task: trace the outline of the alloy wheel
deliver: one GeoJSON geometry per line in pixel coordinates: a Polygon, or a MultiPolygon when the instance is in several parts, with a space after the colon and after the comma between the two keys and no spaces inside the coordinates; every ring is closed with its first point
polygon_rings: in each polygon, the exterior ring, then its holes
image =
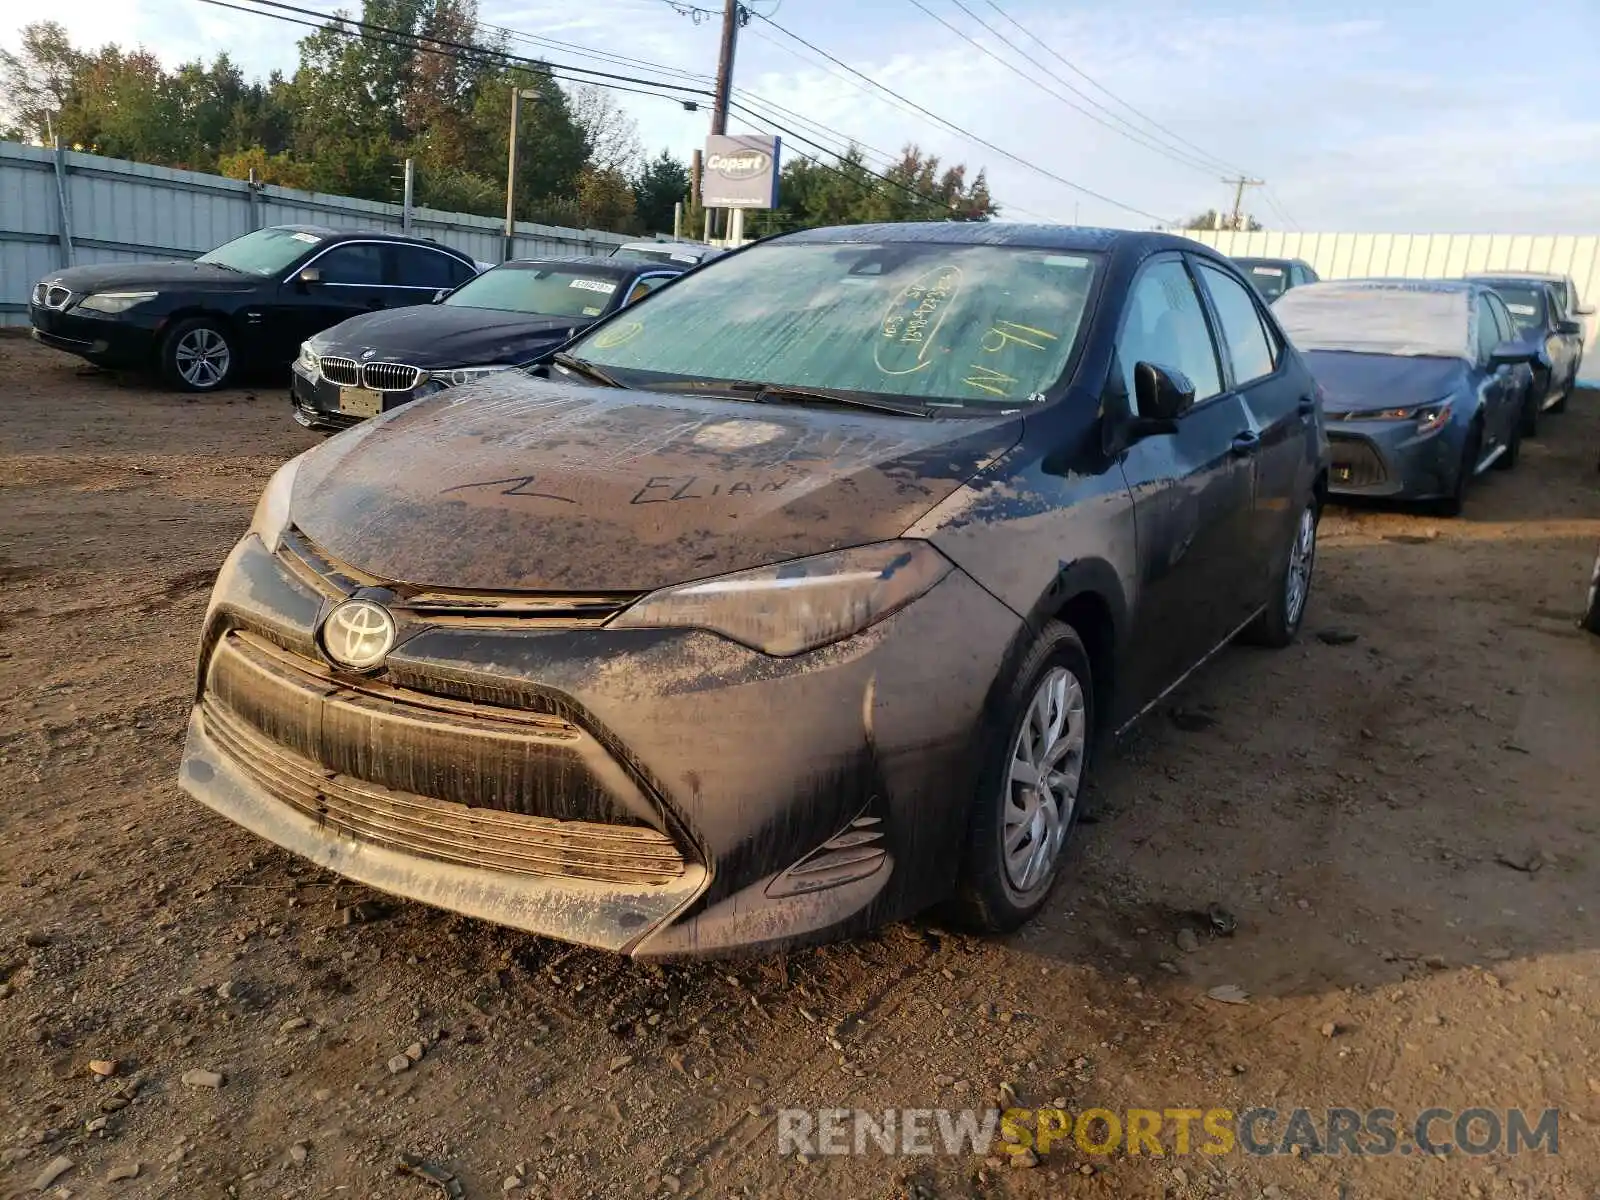
{"type": "Polygon", "coordinates": [[[174,361],[177,372],[186,383],[197,389],[209,389],[218,386],[227,375],[231,362],[231,351],[225,339],[215,329],[199,326],[183,334],[174,348],[174,361]]]}
{"type": "Polygon", "coordinates": [[[1085,697],[1079,680],[1068,670],[1060,666],[1051,668],[1040,681],[1026,710],[1012,749],[1006,799],[1002,815],[1002,851],[1007,881],[1017,892],[1028,892],[1047,880],[1072,821],[1084,768],[1087,725],[1085,697]]]}
{"type": "Polygon", "coordinates": [[[1308,595],[1314,566],[1316,547],[1317,517],[1314,505],[1308,505],[1302,512],[1291,548],[1285,584],[1285,614],[1287,625],[1292,629],[1298,624],[1308,595]]]}

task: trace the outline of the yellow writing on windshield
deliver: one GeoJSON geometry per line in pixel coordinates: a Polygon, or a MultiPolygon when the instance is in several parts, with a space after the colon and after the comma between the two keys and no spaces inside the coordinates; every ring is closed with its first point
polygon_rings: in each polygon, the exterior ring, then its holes
{"type": "Polygon", "coordinates": [[[923,273],[901,290],[885,309],[880,321],[880,335],[874,353],[874,360],[879,370],[888,375],[907,375],[931,365],[929,354],[936,346],[938,333],[960,290],[962,282],[961,268],[946,264],[923,273]]]}
{"type": "Polygon", "coordinates": [[[1013,343],[1043,352],[1049,348],[1045,343],[1057,340],[1056,335],[1033,327],[1005,320],[997,320],[981,341],[982,348],[989,353],[998,353],[1013,343]]]}
{"type": "Polygon", "coordinates": [[[1010,395],[1009,385],[1015,385],[1018,381],[1017,377],[1011,376],[980,364],[971,364],[970,369],[973,373],[962,380],[967,385],[1004,398],[1010,395]]]}
{"type": "Polygon", "coordinates": [[[598,333],[590,344],[596,349],[607,350],[621,346],[634,339],[643,330],[642,321],[622,321],[609,326],[598,333]]]}

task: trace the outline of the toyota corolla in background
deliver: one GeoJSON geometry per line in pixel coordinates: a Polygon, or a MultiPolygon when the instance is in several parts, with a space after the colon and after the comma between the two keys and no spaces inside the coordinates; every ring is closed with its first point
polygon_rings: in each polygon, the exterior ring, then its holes
{"type": "Polygon", "coordinates": [[[621,260],[638,260],[661,264],[673,264],[681,269],[694,266],[711,260],[725,253],[722,249],[701,243],[664,241],[646,241],[622,244],[613,248],[608,257],[621,260]]]}
{"type": "Polygon", "coordinates": [[[1233,257],[1234,261],[1269,302],[1274,302],[1289,290],[1305,284],[1319,282],[1320,278],[1313,268],[1303,260],[1297,259],[1251,257],[1233,257]]]}
{"type": "Polygon", "coordinates": [[[1305,358],[1323,390],[1333,454],[1330,490],[1335,494],[1404,500],[1433,500],[1449,515],[1459,514],[1471,480],[1490,465],[1509,470],[1517,460],[1524,411],[1531,391],[1533,348],[1517,339],[1515,325],[1499,296],[1483,285],[1458,281],[1375,280],[1319,283],[1292,290],[1272,309],[1305,358]]]}
{"type": "Polygon", "coordinates": [[[1038,911],[1059,876],[1101,736],[1127,725],[1239,632],[1282,647],[1297,635],[1310,588],[1328,452],[1312,377],[1258,295],[1225,258],[1170,234],[942,222],[815,229],[733,251],[608,318],[532,372],[508,372],[386,412],[291,461],[269,482],[250,527],[222,567],[207,612],[180,784],[201,801],[262,836],[368,885],[531,931],[650,958],[780,947],[839,935],[946,900],[973,927],[1008,930],[1038,911]]]}
{"type": "Polygon", "coordinates": [[[295,225],[266,228],[237,238],[191,261],[117,263],[69,268],[38,281],[32,293],[28,314],[37,340],[109,369],[156,370],[173,388],[204,393],[225,386],[241,368],[287,367],[306,337],[359,312],[426,303],[442,288],[453,288],[477,274],[472,258],[430,242],[381,233],[349,233],[321,227],[295,225]]]}
{"type": "Polygon", "coordinates": [[[1565,313],[1560,285],[1543,279],[1511,275],[1482,275],[1469,278],[1493,289],[1505,303],[1520,336],[1537,350],[1531,399],[1523,428],[1524,436],[1533,436],[1537,430],[1537,416],[1542,411],[1562,412],[1569,396],[1576,385],[1583,352],[1584,327],[1579,317],[1565,313]]]}
{"type": "Polygon", "coordinates": [[[335,431],[413,399],[539,358],[604,316],[639,299],[687,269],[685,264],[605,257],[507,262],[478,276],[431,305],[359,315],[306,340],[294,365],[291,388],[294,419],[308,427],[335,431]]]}

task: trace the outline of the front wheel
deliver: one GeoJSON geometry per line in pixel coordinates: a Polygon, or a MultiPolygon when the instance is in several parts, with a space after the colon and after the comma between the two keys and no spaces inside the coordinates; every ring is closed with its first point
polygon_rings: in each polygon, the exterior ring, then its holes
{"type": "Polygon", "coordinates": [[[1437,507],[1440,514],[1449,517],[1458,517],[1464,509],[1466,495],[1475,473],[1482,444],[1482,429],[1475,420],[1469,431],[1458,468],[1453,491],[1449,496],[1439,501],[1437,507]]]}
{"type": "Polygon", "coordinates": [[[1054,621],[1046,626],[1016,673],[987,744],[979,793],[972,809],[960,882],[952,905],[960,922],[987,933],[1015,930],[1041,908],[1058,877],[1060,859],[1078,819],[1093,746],[1096,695],[1087,655],[1076,630],[1054,621]]]}
{"type": "Polygon", "coordinates": [[[1581,621],[1582,627],[1593,634],[1600,635],[1600,556],[1597,556],[1593,569],[1587,599],[1587,605],[1581,621]]]}
{"type": "Polygon", "coordinates": [[[1534,373],[1533,380],[1524,397],[1523,408],[1519,418],[1521,435],[1530,438],[1537,436],[1539,418],[1553,383],[1553,375],[1548,371],[1540,367],[1534,373]]]}
{"type": "Polygon", "coordinates": [[[1513,469],[1519,460],[1521,443],[1523,435],[1521,427],[1514,422],[1508,434],[1508,440],[1504,451],[1495,461],[1494,466],[1496,470],[1508,471],[1513,469]]]}
{"type": "Polygon", "coordinates": [[[223,387],[233,374],[236,358],[230,334],[220,323],[206,318],[193,318],[176,323],[162,342],[160,359],[163,377],[178,390],[194,392],[211,392],[223,387]]]}
{"type": "Polygon", "coordinates": [[[1294,641],[1302,624],[1311,587],[1315,564],[1316,542],[1321,506],[1314,496],[1301,511],[1283,560],[1281,571],[1266,609],[1245,632],[1245,639],[1256,644],[1276,648],[1286,647],[1294,641]]]}

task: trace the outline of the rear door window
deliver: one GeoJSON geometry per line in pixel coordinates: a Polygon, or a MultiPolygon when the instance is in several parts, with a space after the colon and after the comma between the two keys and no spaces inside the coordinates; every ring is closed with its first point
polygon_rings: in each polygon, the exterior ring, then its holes
{"type": "Polygon", "coordinates": [[[1275,356],[1255,301],[1246,287],[1232,276],[1202,261],[1197,265],[1218,316],[1224,343],[1233,366],[1235,385],[1242,387],[1275,371],[1275,356]]]}
{"type": "Polygon", "coordinates": [[[462,281],[452,268],[457,260],[441,252],[424,247],[393,243],[388,248],[390,260],[389,284],[396,286],[435,290],[452,288],[462,281]]]}

